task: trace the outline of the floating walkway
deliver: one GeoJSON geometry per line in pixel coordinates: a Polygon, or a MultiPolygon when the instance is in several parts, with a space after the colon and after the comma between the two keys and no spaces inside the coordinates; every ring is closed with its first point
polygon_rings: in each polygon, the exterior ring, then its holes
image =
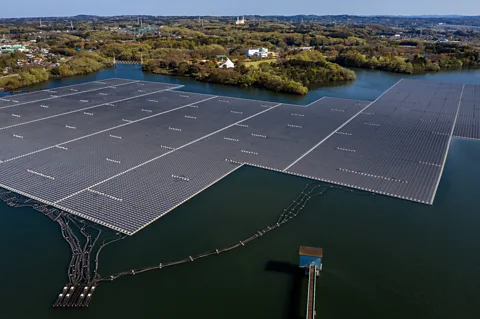
{"type": "Polygon", "coordinates": [[[94,280],[93,283],[98,284],[102,282],[115,280],[121,277],[135,275],[151,271],[165,269],[165,268],[193,262],[197,260],[211,256],[217,255],[240,248],[251,242],[264,236],[274,230],[277,229],[297,216],[305,207],[308,202],[313,198],[324,194],[328,189],[339,188],[335,186],[315,185],[306,184],[302,191],[298,195],[287,208],[282,211],[275,224],[270,225],[261,230],[258,231],[249,237],[239,241],[235,244],[229,247],[219,248],[209,251],[189,256],[177,261],[162,262],[156,265],[148,267],[133,269],[110,275],[94,280]]]}
{"type": "Polygon", "coordinates": [[[64,239],[70,246],[72,255],[68,270],[69,281],[60,292],[53,305],[54,308],[63,308],[88,307],[99,283],[112,281],[121,277],[131,275],[138,275],[142,273],[193,262],[199,259],[217,255],[243,247],[254,240],[262,237],[293,219],[303,210],[308,202],[314,197],[324,194],[327,189],[338,188],[334,186],[311,185],[307,184],[289,206],[283,210],[275,223],[256,232],[251,236],[238,242],[230,247],[220,248],[190,256],[180,260],[160,263],[154,266],[137,269],[133,269],[103,277],[98,273],[100,253],[108,245],[125,238],[117,233],[113,238],[103,240],[102,244],[98,245],[103,231],[94,225],[75,216],[41,204],[33,200],[25,198],[7,190],[0,190],[0,199],[12,207],[32,207],[60,225],[62,235],[64,239]],[[95,236],[91,235],[96,232],[95,236]]]}
{"type": "Polygon", "coordinates": [[[12,207],[31,207],[42,213],[60,226],[62,236],[69,246],[71,250],[71,259],[67,269],[68,282],[59,293],[53,305],[54,308],[66,308],[75,307],[77,308],[88,307],[95,292],[97,287],[96,281],[101,277],[98,272],[99,264],[99,256],[103,248],[112,243],[124,238],[125,236],[116,235],[112,238],[108,238],[100,242],[103,232],[97,225],[81,219],[75,216],[41,204],[33,200],[25,198],[9,191],[0,190],[0,198],[8,205],[12,207]],[[92,257],[94,254],[94,261],[92,257]]]}
{"type": "Polygon", "coordinates": [[[308,269],[309,269],[308,290],[307,309],[307,313],[306,318],[309,319],[314,319],[316,316],[315,304],[316,284],[316,269],[315,265],[310,265],[308,269]]]}
{"type": "Polygon", "coordinates": [[[308,291],[306,317],[308,319],[314,319],[316,316],[315,304],[316,298],[316,279],[319,275],[322,268],[323,251],[322,248],[309,247],[305,246],[301,246],[299,254],[300,256],[299,266],[302,268],[305,268],[306,273],[308,273],[308,291]]]}

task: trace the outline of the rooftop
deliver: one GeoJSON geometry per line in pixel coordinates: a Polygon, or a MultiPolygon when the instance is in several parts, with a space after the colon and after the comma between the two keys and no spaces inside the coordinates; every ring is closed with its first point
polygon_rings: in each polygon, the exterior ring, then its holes
{"type": "Polygon", "coordinates": [[[323,250],[324,249],[320,248],[305,246],[300,246],[299,255],[309,256],[314,257],[323,257],[323,250]]]}

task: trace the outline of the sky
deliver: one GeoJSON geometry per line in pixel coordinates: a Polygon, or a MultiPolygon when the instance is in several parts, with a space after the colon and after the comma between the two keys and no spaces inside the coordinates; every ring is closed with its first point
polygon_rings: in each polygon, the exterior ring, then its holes
{"type": "Polygon", "coordinates": [[[0,0],[0,18],[64,16],[72,16],[80,14],[86,14],[106,16],[119,15],[189,15],[193,16],[202,15],[225,15],[229,16],[250,15],[288,15],[305,14],[328,15],[340,14],[363,15],[450,15],[454,14],[465,15],[480,15],[480,0],[353,0],[262,0],[161,0],[42,0],[0,0]]]}

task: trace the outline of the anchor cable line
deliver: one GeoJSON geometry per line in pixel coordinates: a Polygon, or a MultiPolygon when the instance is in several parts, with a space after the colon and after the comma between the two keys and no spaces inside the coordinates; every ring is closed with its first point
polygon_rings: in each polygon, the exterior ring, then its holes
{"type": "Polygon", "coordinates": [[[115,235],[102,240],[105,233],[101,226],[61,210],[22,196],[8,190],[0,191],[0,199],[12,207],[32,207],[46,216],[59,225],[62,237],[70,247],[71,253],[71,258],[67,268],[68,281],[54,303],[52,307],[88,307],[93,294],[100,283],[114,280],[129,275],[134,275],[192,262],[196,260],[230,251],[244,246],[254,240],[260,238],[290,221],[298,215],[312,198],[322,195],[329,189],[338,189],[365,195],[374,195],[339,186],[319,184],[313,185],[307,184],[288,206],[281,213],[275,223],[257,231],[249,237],[239,241],[234,245],[189,256],[180,260],[159,263],[153,266],[133,269],[102,277],[99,273],[99,267],[100,255],[105,247],[128,237],[117,232],[115,235]],[[91,259],[95,255],[94,261],[91,259]]]}

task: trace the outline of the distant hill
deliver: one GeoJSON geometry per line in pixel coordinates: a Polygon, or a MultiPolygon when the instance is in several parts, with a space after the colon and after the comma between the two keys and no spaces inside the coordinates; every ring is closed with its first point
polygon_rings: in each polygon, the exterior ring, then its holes
{"type": "MultiPolygon", "coordinates": [[[[447,22],[451,24],[473,23],[480,26],[480,16],[452,15],[363,15],[325,15],[300,14],[296,15],[244,15],[247,20],[260,19],[274,19],[282,21],[293,21],[298,22],[302,20],[306,22],[311,21],[317,21],[327,23],[340,23],[344,22],[353,23],[380,23],[387,22],[394,19],[399,20],[427,20],[433,23],[440,22],[445,22],[442,20],[448,20],[447,22]]],[[[37,19],[44,19],[59,20],[64,19],[80,21],[93,20],[108,20],[135,19],[139,18],[146,19],[188,19],[197,18],[197,16],[173,16],[151,15],[127,15],[105,16],[84,14],[80,14],[69,17],[40,17],[18,18],[5,18],[2,20],[15,20],[19,21],[37,19]]],[[[222,19],[235,19],[237,16],[201,16],[222,19]]]]}
{"type": "Polygon", "coordinates": [[[77,15],[73,17],[72,18],[72,19],[81,20],[89,20],[102,18],[101,16],[93,15],[89,15],[79,14],[81,15],[77,15]]]}
{"type": "Polygon", "coordinates": [[[461,18],[459,19],[468,18],[478,18],[478,16],[474,16],[456,15],[415,15],[413,16],[408,16],[406,17],[424,18],[461,18]]]}

